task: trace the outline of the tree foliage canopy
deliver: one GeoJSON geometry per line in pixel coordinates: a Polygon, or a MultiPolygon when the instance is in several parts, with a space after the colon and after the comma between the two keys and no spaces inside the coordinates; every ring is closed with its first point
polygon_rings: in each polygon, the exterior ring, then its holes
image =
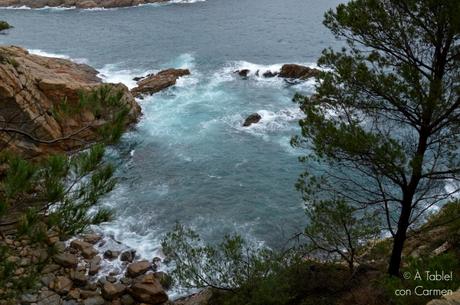
{"type": "Polygon", "coordinates": [[[312,153],[301,160],[308,164],[308,169],[300,178],[298,185],[307,201],[322,200],[331,196],[339,196],[358,206],[381,208],[385,212],[388,228],[395,238],[390,273],[398,273],[400,256],[408,228],[418,220],[432,206],[444,201],[459,191],[460,159],[458,153],[460,141],[460,2],[455,0],[356,0],[341,5],[327,13],[324,23],[336,37],[345,41],[347,46],[338,52],[327,48],[318,62],[325,70],[320,76],[316,95],[310,98],[298,95],[294,98],[300,105],[306,116],[300,123],[302,135],[293,139],[293,144],[300,147],[307,147],[312,153]]]}

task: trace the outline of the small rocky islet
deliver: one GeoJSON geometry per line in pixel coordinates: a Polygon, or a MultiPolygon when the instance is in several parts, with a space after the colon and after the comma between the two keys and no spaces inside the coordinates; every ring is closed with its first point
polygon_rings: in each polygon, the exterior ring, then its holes
{"type": "Polygon", "coordinates": [[[0,7],[18,7],[41,8],[51,7],[72,8],[86,9],[103,8],[113,8],[126,7],[137,6],[146,4],[159,3],[165,3],[170,1],[168,0],[0,0],[0,7]]]}

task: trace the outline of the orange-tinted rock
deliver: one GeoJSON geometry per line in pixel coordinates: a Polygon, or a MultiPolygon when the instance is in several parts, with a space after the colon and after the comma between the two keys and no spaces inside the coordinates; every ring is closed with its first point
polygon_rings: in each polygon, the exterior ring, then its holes
{"type": "Polygon", "coordinates": [[[26,134],[20,134],[16,132],[0,132],[0,144],[5,145],[12,151],[31,158],[47,154],[68,151],[79,148],[86,142],[97,141],[100,136],[97,129],[109,120],[110,112],[97,119],[87,111],[81,111],[64,120],[59,120],[54,111],[65,99],[70,106],[79,103],[80,92],[89,91],[105,86],[113,93],[122,91],[122,103],[126,105],[130,111],[128,123],[134,122],[140,114],[140,108],[126,86],[119,84],[103,84],[96,70],[86,65],[77,63],[64,59],[46,57],[29,54],[27,50],[17,47],[0,47],[0,57],[4,59],[0,61],[0,120],[7,122],[3,127],[22,130],[26,134]],[[62,141],[52,142],[57,139],[64,138],[77,132],[75,137],[62,141]],[[51,142],[45,143],[34,140],[34,138],[51,142]]]}
{"type": "Polygon", "coordinates": [[[131,90],[132,94],[137,97],[147,94],[153,94],[176,84],[177,79],[183,76],[190,75],[190,71],[187,69],[169,69],[160,72],[156,74],[148,75],[147,77],[140,79],[137,83],[138,86],[131,90]]]}

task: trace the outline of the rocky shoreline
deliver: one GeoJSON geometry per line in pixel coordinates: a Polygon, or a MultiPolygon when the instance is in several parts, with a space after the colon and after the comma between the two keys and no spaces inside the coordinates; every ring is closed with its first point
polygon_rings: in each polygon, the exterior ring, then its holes
{"type": "MultiPolygon", "coordinates": [[[[108,249],[102,252],[103,247],[107,240],[100,235],[94,234],[86,234],[72,240],[65,242],[59,240],[57,233],[49,230],[47,238],[48,247],[54,247],[58,252],[54,255],[50,255],[46,249],[34,244],[27,239],[16,240],[13,235],[0,238],[0,246],[9,246],[13,253],[7,260],[19,264],[15,272],[15,281],[27,275],[27,267],[32,264],[43,264],[37,283],[36,293],[26,293],[19,297],[20,304],[27,305],[75,305],[80,304],[87,305],[120,304],[124,305],[141,304],[164,304],[169,301],[166,290],[170,288],[172,282],[167,274],[158,270],[161,260],[158,256],[150,260],[139,260],[135,250],[129,249],[122,251],[108,249]],[[100,267],[106,264],[113,264],[116,260],[121,269],[116,268],[102,272],[100,267]]],[[[11,284],[7,284],[2,289],[6,292],[11,284]]],[[[174,304],[170,302],[166,304],[174,304]]]]}
{"type": "MultiPolygon", "coordinates": [[[[15,293],[14,289],[20,282],[28,283],[30,293],[13,297],[22,305],[94,305],[171,304],[166,291],[172,286],[172,279],[164,272],[158,271],[163,259],[156,257],[146,260],[137,255],[135,250],[128,247],[111,238],[96,234],[87,234],[65,241],[60,240],[59,234],[51,229],[46,234],[45,243],[34,242],[31,237],[15,234],[14,225],[23,211],[14,210],[0,220],[0,250],[8,249],[7,261],[13,269],[13,278],[0,288],[0,295],[7,296],[15,293]]],[[[70,60],[33,55],[23,48],[12,46],[0,46],[0,98],[5,104],[0,113],[5,128],[21,128],[22,134],[3,132],[0,141],[4,148],[31,159],[57,153],[69,153],[78,148],[98,141],[98,128],[111,118],[109,113],[103,111],[96,115],[82,108],[64,120],[60,119],[55,108],[67,103],[78,105],[82,94],[103,88],[107,94],[114,92],[120,95],[120,101],[129,113],[125,128],[136,121],[141,114],[141,110],[133,95],[140,97],[160,91],[174,85],[179,77],[189,75],[191,71],[170,69],[156,74],[137,78],[138,86],[131,91],[123,84],[103,83],[98,76],[99,72],[87,65],[75,63],[70,60]],[[53,142],[79,130],[85,128],[78,136],[83,141],[65,140],[53,142]],[[18,117],[22,125],[17,125],[18,117]]],[[[10,305],[10,301],[0,300],[0,305],[10,305]]]]}
{"type": "Polygon", "coordinates": [[[0,7],[26,7],[34,9],[50,7],[73,8],[85,9],[104,8],[111,8],[128,7],[137,6],[145,4],[158,3],[165,3],[170,0],[0,0],[0,7]]]}
{"type": "Polygon", "coordinates": [[[66,153],[86,146],[90,143],[96,142],[100,139],[99,128],[111,120],[113,114],[109,108],[97,115],[88,110],[84,109],[65,118],[59,115],[59,110],[63,104],[79,106],[81,94],[101,89],[114,94],[121,94],[120,101],[129,112],[125,128],[136,122],[141,114],[141,109],[127,87],[122,84],[104,83],[98,76],[99,72],[87,65],[75,63],[70,60],[40,56],[31,54],[25,49],[14,46],[0,46],[0,99],[5,103],[0,112],[2,128],[9,128],[13,131],[0,134],[0,145],[26,158],[34,158],[56,153],[66,153]],[[13,132],[19,128],[21,133],[13,132]]]}

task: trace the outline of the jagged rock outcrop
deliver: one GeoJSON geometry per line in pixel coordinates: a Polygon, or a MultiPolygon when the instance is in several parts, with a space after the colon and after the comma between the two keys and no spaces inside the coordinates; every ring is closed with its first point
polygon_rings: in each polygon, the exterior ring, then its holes
{"type": "Polygon", "coordinates": [[[294,64],[284,64],[279,72],[279,76],[284,78],[297,79],[306,79],[311,78],[317,76],[320,71],[316,69],[307,67],[305,66],[294,64]]]}
{"type": "Polygon", "coordinates": [[[24,6],[32,8],[55,7],[73,7],[85,9],[96,8],[108,8],[125,7],[134,6],[151,3],[162,3],[170,0],[0,0],[0,7],[20,7],[24,6]]]}
{"type": "Polygon", "coordinates": [[[126,86],[122,84],[103,84],[96,70],[84,64],[78,64],[65,59],[52,58],[33,55],[26,50],[19,47],[0,47],[0,145],[1,149],[7,148],[17,153],[31,158],[57,152],[69,151],[80,147],[86,143],[97,141],[99,137],[98,128],[110,121],[112,114],[108,108],[99,114],[83,109],[63,119],[55,111],[64,104],[69,105],[78,105],[82,93],[104,88],[111,94],[121,93],[121,103],[129,109],[126,125],[136,121],[141,112],[140,108],[126,86]]]}
{"type": "Polygon", "coordinates": [[[137,78],[137,86],[131,90],[132,94],[136,97],[140,97],[143,95],[150,95],[165,89],[176,84],[177,79],[184,76],[190,75],[190,71],[187,69],[168,69],[155,74],[151,74],[143,78],[137,78]]]}

